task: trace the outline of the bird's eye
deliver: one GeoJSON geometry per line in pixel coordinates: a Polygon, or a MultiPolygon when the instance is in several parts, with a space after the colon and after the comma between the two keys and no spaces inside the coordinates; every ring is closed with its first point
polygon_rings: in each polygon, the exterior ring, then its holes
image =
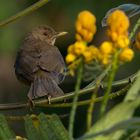
{"type": "Polygon", "coordinates": [[[44,31],[43,35],[47,36],[47,33],[45,32],[44,31]]]}

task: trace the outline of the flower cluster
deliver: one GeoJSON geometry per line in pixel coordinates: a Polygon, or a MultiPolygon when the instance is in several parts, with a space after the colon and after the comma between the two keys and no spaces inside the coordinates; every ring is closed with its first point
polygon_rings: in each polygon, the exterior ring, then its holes
{"type": "Polygon", "coordinates": [[[107,20],[108,29],[107,30],[107,34],[110,39],[110,41],[106,41],[101,44],[100,49],[100,55],[99,59],[102,64],[105,65],[109,64],[111,62],[112,58],[112,57],[116,51],[120,51],[119,58],[121,62],[124,62],[131,61],[134,55],[134,54],[133,50],[129,48],[130,40],[129,42],[128,32],[129,24],[129,20],[128,18],[123,11],[119,10],[115,10],[117,11],[112,12],[111,16],[110,14],[107,20]]]}
{"type": "Polygon", "coordinates": [[[89,42],[93,39],[93,37],[96,32],[96,27],[95,22],[96,24],[96,19],[94,15],[88,11],[84,11],[80,12],[77,18],[76,23],[76,32],[77,30],[76,36],[76,40],[80,41],[84,41],[89,42]]]}
{"type": "MultiPolygon", "coordinates": [[[[107,20],[108,29],[107,30],[107,36],[108,36],[110,40],[108,41],[104,41],[98,48],[93,45],[88,46],[88,44],[93,38],[96,32],[96,27],[95,22],[96,24],[96,19],[94,15],[88,11],[82,11],[78,16],[76,22],[76,42],[68,47],[68,53],[66,57],[66,61],[68,65],[78,60],[78,58],[82,56],[84,58],[84,62],[86,63],[90,63],[91,61],[95,60],[102,64],[103,65],[107,65],[111,63],[113,57],[116,52],[119,52],[119,57],[118,59],[122,62],[124,62],[131,61],[134,55],[134,54],[133,50],[129,48],[130,41],[128,36],[129,20],[128,18],[123,11],[119,10],[116,10],[110,14],[107,20]]],[[[137,44],[140,45],[140,33],[137,39],[137,44]]],[[[69,68],[72,70],[77,66],[73,65],[69,68]]]]}
{"type": "Polygon", "coordinates": [[[81,56],[82,56],[86,59],[84,59],[87,63],[92,61],[93,59],[97,59],[96,58],[98,50],[95,46],[88,46],[87,43],[89,43],[93,38],[96,31],[96,24],[95,26],[96,19],[94,15],[88,11],[82,11],[78,16],[76,22],[76,42],[68,47],[68,55],[66,57],[66,61],[68,64],[74,61],[81,56]]]}
{"type": "Polygon", "coordinates": [[[135,47],[140,50],[140,32],[138,32],[138,33],[135,40],[135,47]]]}

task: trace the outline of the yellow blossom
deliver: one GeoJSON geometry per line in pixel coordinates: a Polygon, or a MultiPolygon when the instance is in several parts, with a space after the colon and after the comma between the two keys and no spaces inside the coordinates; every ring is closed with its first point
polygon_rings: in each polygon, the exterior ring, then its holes
{"type": "Polygon", "coordinates": [[[128,37],[123,35],[121,37],[120,35],[116,41],[116,47],[119,48],[124,48],[129,46],[130,42],[128,37]]]}
{"type": "Polygon", "coordinates": [[[80,55],[85,51],[86,47],[85,43],[83,42],[78,41],[74,43],[74,51],[75,55],[79,56],[80,55]]]}
{"type": "Polygon", "coordinates": [[[89,63],[90,62],[94,59],[97,59],[98,52],[99,52],[97,48],[93,46],[89,46],[91,47],[87,47],[85,51],[83,53],[84,59],[85,57],[85,62],[89,63]]]}
{"type": "Polygon", "coordinates": [[[101,53],[106,54],[111,54],[113,51],[113,46],[112,42],[106,41],[102,43],[100,47],[100,49],[101,53]]]}
{"type": "Polygon", "coordinates": [[[83,34],[83,39],[88,42],[91,42],[93,38],[93,35],[95,35],[91,32],[86,33],[88,34],[83,34]]]}
{"type": "Polygon", "coordinates": [[[83,11],[79,13],[76,23],[76,30],[78,34],[76,34],[76,39],[79,41],[83,40],[84,41],[90,42],[93,38],[94,35],[96,31],[96,27],[95,25],[96,19],[94,15],[88,11],[83,11]]]}
{"type": "Polygon", "coordinates": [[[131,61],[134,55],[134,54],[133,50],[129,48],[125,48],[124,51],[123,49],[119,56],[119,59],[123,62],[131,61]]]}
{"type": "Polygon", "coordinates": [[[84,28],[89,28],[90,30],[90,25],[91,27],[94,23],[95,25],[96,20],[95,16],[90,12],[86,10],[81,12],[80,12],[78,16],[77,20],[80,21],[80,22],[84,28]]]}
{"type": "Polygon", "coordinates": [[[90,45],[89,48],[90,52],[91,51],[94,58],[97,59],[97,57],[99,53],[99,49],[93,45],[90,45]]]}
{"type": "Polygon", "coordinates": [[[101,63],[104,65],[108,65],[110,62],[110,56],[108,55],[102,55],[101,59],[101,63]]]}
{"type": "Polygon", "coordinates": [[[84,58],[85,58],[85,62],[87,62],[87,63],[93,60],[92,54],[91,50],[90,52],[88,47],[83,54],[84,58]]]}
{"type": "Polygon", "coordinates": [[[77,57],[73,54],[69,53],[66,57],[66,63],[70,63],[74,61],[76,58],[77,57]]]}
{"type": "Polygon", "coordinates": [[[74,45],[73,44],[69,46],[68,49],[68,53],[74,53],[74,45]]]}
{"type": "Polygon", "coordinates": [[[135,47],[140,50],[140,31],[136,36],[135,43],[135,47]]]}
{"type": "Polygon", "coordinates": [[[128,31],[129,23],[129,19],[128,18],[123,11],[119,10],[116,10],[108,17],[107,22],[108,25],[110,30],[113,31],[115,31],[119,36],[119,34],[123,34],[126,33],[127,29],[128,31]]]}
{"type": "Polygon", "coordinates": [[[83,40],[80,34],[79,35],[77,32],[75,36],[77,41],[82,41],[83,40]]]}

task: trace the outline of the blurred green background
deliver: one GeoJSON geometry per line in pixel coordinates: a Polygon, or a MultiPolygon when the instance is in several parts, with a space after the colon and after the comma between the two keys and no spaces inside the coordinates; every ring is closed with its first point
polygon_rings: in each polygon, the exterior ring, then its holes
{"type": "MultiPolygon", "coordinates": [[[[12,23],[0,28],[0,103],[17,102],[26,101],[27,97],[28,87],[26,87],[18,81],[17,81],[16,77],[14,73],[14,63],[16,55],[17,50],[22,44],[22,42],[26,34],[36,27],[40,25],[45,24],[52,26],[56,31],[67,31],[69,34],[66,36],[58,39],[56,44],[65,58],[66,52],[68,45],[74,42],[75,36],[75,30],[74,26],[75,20],[79,12],[83,10],[89,10],[94,13],[97,19],[97,33],[93,41],[94,44],[98,46],[101,42],[106,39],[105,34],[105,30],[101,26],[101,21],[107,11],[112,8],[118,6],[122,4],[129,3],[140,4],[140,0],[104,0],[106,1],[100,0],[51,0],[50,2],[41,8],[27,16],[24,17],[12,23]]],[[[36,0],[0,0],[0,21],[1,21],[15,14],[38,1],[36,0]]],[[[134,72],[138,70],[139,66],[139,57],[140,53],[138,53],[132,62],[121,67],[117,75],[117,79],[120,79],[129,75],[134,72]]],[[[66,79],[61,86],[65,92],[73,91],[74,78],[66,77],[66,79]]],[[[25,110],[7,111],[2,111],[6,114],[15,115],[20,114],[20,115],[30,111],[25,110]]],[[[15,123],[11,123],[15,127],[15,131],[20,135],[24,134],[22,125],[15,125],[15,123]]],[[[78,130],[76,135],[80,134],[85,128],[79,128],[79,124],[83,123],[83,117],[76,119],[78,120],[77,125],[78,130]]],[[[131,20],[132,26],[135,24],[137,17],[136,17],[131,20]]],[[[85,110],[85,106],[77,111],[83,114],[85,113],[80,111],[85,110]]],[[[53,112],[60,112],[57,110],[50,110],[53,112]]],[[[69,109],[64,112],[69,112],[69,109]]]]}

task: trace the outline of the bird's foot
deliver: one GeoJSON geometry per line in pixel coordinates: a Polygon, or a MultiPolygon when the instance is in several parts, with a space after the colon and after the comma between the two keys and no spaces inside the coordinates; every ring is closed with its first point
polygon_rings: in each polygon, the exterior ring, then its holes
{"type": "Polygon", "coordinates": [[[48,99],[48,103],[51,104],[51,96],[49,94],[48,99]]]}
{"type": "Polygon", "coordinates": [[[33,100],[32,99],[28,99],[28,103],[30,111],[34,110],[32,109],[35,108],[35,104],[33,100]]]}

